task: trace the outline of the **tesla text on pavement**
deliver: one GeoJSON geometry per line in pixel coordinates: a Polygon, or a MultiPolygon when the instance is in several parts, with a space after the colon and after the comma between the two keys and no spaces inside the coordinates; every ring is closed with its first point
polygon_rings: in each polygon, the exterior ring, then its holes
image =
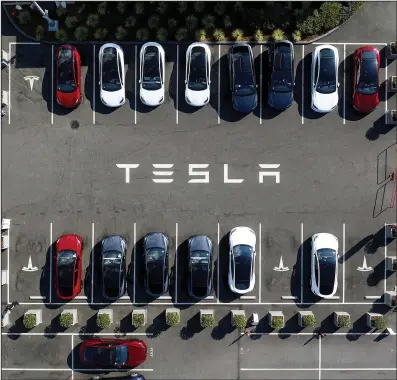
{"type": "MultiPolygon", "coordinates": [[[[210,183],[210,171],[208,170],[209,164],[188,164],[189,179],[187,183],[194,184],[206,184],[210,183]]],[[[153,176],[152,181],[155,183],[171,183],[175,180],[172,177],[174,172],[173,168],[175,164],[152,164],[154,169],[152,172],[153,176]]],[[[280,183],[280,171],[274,171],[280,167],[280,164],[258,164],[259,169],[266,169],[264,170],[258,170],[258,181],[260,184],[264,183],[265,177],[274,177],[277,184],[280,183]]],[[[240,184],[244,182],[244,178],[229,178],[229,169],[228,164],[224,164],[223,177],[223,182],[229,184],[240,184]]],[[[124,169],[125,171],[125,183],[130,183],[131,175],[130,170],[139,168],[140,164],[116,164],[117,168],[124,169]]]]}

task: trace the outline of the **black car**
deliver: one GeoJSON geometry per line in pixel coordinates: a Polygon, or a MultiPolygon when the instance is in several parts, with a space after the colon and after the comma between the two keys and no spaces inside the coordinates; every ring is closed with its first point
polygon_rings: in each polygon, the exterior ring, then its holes
{"type": "Polygon", "coordinates": [[[102,240],[101,249],[101,253],[102,285],[102,296],[108,300],[116,300],[122,296],[123,296],[126,290],[126,253],[127,247],[126,240],[120,236],[108,236],[102,240]]]}
{"type": "Polygon", "coordinates": [[[250,113],[256,108],[258,103],[257,86],[255,76],[254,63],[252,49],[248,44],[240,43],[241,44],[236,44],[231,47],[228,52],[230,87],[232,95],[232,100],[233,108],[238,111],[244,113],[250,113]]]}
{"type": "Polygon", "coordinates": [[[209,296],[212,290],[212,242],[207,236],[199,235],[190,238],[188,244],[188,293],[192,298],[201,299],[209,296]]]}
{"type": "Polygon", "coordinates": [[[289,107],[293,103],[294,83],[294,50],[293,45],[290,41],[282,40],[273,43],[270,47],[269,52],[269,66],[270,72],[268,84],[268,102],[269,106],[276,110],[283,110],[289,107]]]}
{"type": "Polygon", "coordinates": [[[169,283],[169,251],[168,253],[169,242],[167,236],[159,232],[154,232],[145,236],[144,243],[145,281],[145,289],[148,294],[153,297],[158,297],[168,291],[169,283]]]}

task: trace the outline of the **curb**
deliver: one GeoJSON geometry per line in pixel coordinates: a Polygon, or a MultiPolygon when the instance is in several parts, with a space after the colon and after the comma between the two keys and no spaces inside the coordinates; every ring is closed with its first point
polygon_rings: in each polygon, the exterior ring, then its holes
{"type": "MultiPolygon", "coordinates": [[[[8,19],[15,29],[22,35],[33,42],[35,42],[52,45],[61,45],[66,44],[77,45],[94,45],[106,43],[111,43],[129,45],[142,45],[149,41],[85,41],[81,42],[73,41],[62,41],[64,42],[53,41],[37,40],[23,31],[21,29],[10,15],[6,9],[6,6],[11,4],[9,3],[2,3],[3,10],[6,14],[8,19]]],[[[331,34],[347,23],[352,17],[358,13],[357,11],[345,21],[336,27],[325,33],[310,40],[306,41],[294,42],[293,44],[298,46],[301,45],[309,45],[331,34]]],[[[197,41],[169,41],[165,42],[161,42],[162,45],[189,45],[192,43],[197,41]]],[[[235,41],[221,41],[217,42],[209,41],[204,41],[204,43],[215,46],[220,45],[226,46],[235,44],[235,41]]],[[[272,42],[266,41],[268,42],[262,41],[264,42],[256,42],[253,44],[260,45],[267,45],[272,42]]]]}

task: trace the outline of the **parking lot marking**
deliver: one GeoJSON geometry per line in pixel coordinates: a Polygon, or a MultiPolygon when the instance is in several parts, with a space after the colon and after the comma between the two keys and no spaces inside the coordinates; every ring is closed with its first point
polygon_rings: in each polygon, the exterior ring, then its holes
{"type": "MultiPolygon", "coordinates": [[[[89,336],[93,335],[91,333],[67,332],[52,333],[48,332],[40,332],[42,333],[34,332],[14,332],[16,333],[10,332],[2,332],[1,335],[4,336],[8,335],[13,336],[89,336]]],[[[125,333],[122,335],[129,336],[143,336],[147,335],[149,336],[153,336],[153,333],[138,333],[133,332],[129,333],[125,333]]],[[[97,335],[104,336],[114,336],[114,331],[113,333],[109,333],[101,332],[101,333],[97,335]]]]}
{"type": "Polygon", "coordinates": [[[53,254],[52,250],[53,238],[53,225],[51,221],[50,226],[50,255],[49,259],[50,263],[49,284],[49,302],[51,305],[52,301],[52,268],[53,254]]]}
{"type": "Polygon", "coordinates": [[[2,371],[37,371],[35,372],[42,371],[51,371],[49,372],[56,371],[60,372],[63,371],[70,371],[70,368],[64,368],[66,369],[60,368],[1,368],[2,371]]]}
{"type": "Polygon", "coordinates": [[[384,120],[385,118],[385,123],[387,123],[387,119],[388,105],[387,106],[388,98],[387,100],[388,96],[388,75],[388,60],[386,54],[388,53],[385,53],[385,61],[386,59],[385,66],[385,113],[384,120]]]}
{"type": "Polygon", "coordinates": [[[29,299],[34,300],[41,300],[46,299],[46,296],[29,296],[29,299]]]}
{"type": "Polygon", "coordinates": [[[175,226],[175,277],[176,275],[175,284],[175,302],[178,303],[178,223],[176,223],[175,226]]]}
{"type": "Polygon", "coordinates": [[[85,300],[89,298],[86,296],[76,296],[75,299],[81,299],[85,300]]]}
{"type": "Polygon", "coordinates": [[[51,76],[52,80],[51,91],[51,125],[53,125],[54,117],[54,45],[51,46],[52,51],[51,64],[51,76]]]}
{"type": "Polygon", "coordinates": [[[318,377],[319,375],[319,380],[321,380],[321,368],[322,354],[321,350],[322,348],[321,344],[322,340],[321,337],[319,340],[318,338],[319,344],[319,366],[318,370],[319,372],[318,377]]]}
{"type": "Polygon", "coordinates": [[[301,280],[301,294],[300,303],[303,304],[303,244],[304,240],[303,229],[303,223],[301,223],[301,248],[300,252],[301,270],[301,276],[300,274],[301,280]]]}
{"type": "Polygon", "coordinates": [[[256,296],[248,295],[243,295],[239,298],[244,299],[256,299],[256,296]]]}
{"type": "MultiPolygon", "coordinates": [[[[240,368],[241,371],[319,371],[319,369],[317,368],[240,368]]],[[[323,368],[322,371],[329,371],[327,372],[336,371],[396,371],[397,369],[397,368],[323,368]]]]}
{"type": "Polygon", "coordinates": [[[95,78],[96,70],[96,56],[95,58],[96,52],[96,47],[97,46],[93,45],[93,123],[95,126],[95,114],[96,98],[95,100],[96,92],[96,76],[95,78]]]}
{"type": "Polygon", "coordinates": [[[263,80],[262,75],[262,66],[263,62],[262,51],[262,45],[260,45],[260,126],[262,123],[262,84],[263,80]]]}
{"type": "MultiPolygon", "coordinates": [[[[253,332],[248,334],[250,335],[267,336],[281,336],[285,335],[292,336],[311,336],[316,338],[317,334],[313,332],[297,332],[299,333],[287,332],[285,333],[277,332],[257,333],[253,332]]],[[[394,335],[387,332],[378,332],[374,331],[374,332],[367,333],[369,332],[339,332],[327,333],[326,335],[330,337],[335,336],[352,336],[357,335],[361,336],[368,335],[380,336],[387,335],[394,335]]],[[[246,335],[245,332],[241,332],[240,335],[246,335]]],[[[6,334],[8,333],[3,333],[6,334]]]]}
{"type": "Polygon", "coordinates": [[[136,283],[135,285],[136,279],[136,223],[134,223],[133,230],[133,255],[134,261],[133,280],[133,302],[135,305],[136,295],[136,283]]]}
{"type": "MultiPolygon", "coordinates": [[[[7,108],[8,116],[8,123],[10,126],[11,120],[11,65],[12,67],[11,61],[10,64],[8,66],[9,71],[8,88],[8,104],[7,108]]],[[[10,42],[9,44],[9,57],[11,57],[11,46],[12,46],[10,42]]],[[[9,304],[9,299],[7,299],[8,301],[9,304]]],[[[7,287],[9,288],[9,284],[7,287]]]]}
{"type": "Polygon", "coordinates": [[[170,296],[159,296],[158,299],[172,299],[172,297],[170,296]]]}
{"type": "Polygon", "coordinates": [[[343,93],[343,124],[346,124],[346,118],[345,120],[346,110],[346,99],[345,95],[346,89],[345,91],[346,85],[345,87],[346,81],[346,44],[344,44],[344,52],[343,71],[343,93]]]}
{"type": "Polygon", "coordinates": [[[282,296],[281,299],[287,299],[285,300],[294,299],[294,300],[297,299],[299,298],[295,296],[282,296]]]}
{"type": "MultiPolygon", "coordinates": [[[[220,250],[219,246],[220,242],[220,226],[218,222],[217,227],[217,242],[218,246],[217,253],[218,254],[217,261],[217,303],[221,302],[219,300],[220,297],[219,292],[220,287],[219,283],[220,273],[220,250]]],[[[219,113],[218,114],[219,116],[219,113]]]]}
{"type": "Polygon", "coordinates": [[[130,299],[130,297],[128,296],[122,296],[118,299],[130,299]]]}
{"type": "MultiPolygon", "coordinates": [[[[72,353],[71,358],[71,379],[73,380],[74,378],[74,356],[72,353]]],[[[74,337],[72,334],[71,339],[71,351],[73,354],[74,346],[74,337]]]]}
{"type": "Polygon", "coordinates": [[[342,273],[343,277],[342,292],[342,302],[345,303],[345,235],[346,228],[345,227],[345,223],[343,223],[343,231],[342,246],[342,250],[343,254],[342,259],[342,273]]]}
{"type": "Polygon", "coordinates": [[[220,93],[220,73],[221,67],[220,63],[221,55],[221,49],[219,44],[218,46],[218,126],[220,123],[220,98],[221,100],[220,93]]]}
{"type": "Polygon", "coordinates": [[[91,261],[91,303],[93,303],[94,297],[94,257],[95,259],[94,250],[95,243],[94,234],[94,223],[92,223],[92,240],[91,244],[92,250],[91,249],[92,254],[91,261]]]}
{"type": "MultiPolygon", "coordinates": [[[[327,45],[382,45],[386,46],[387,44],[388,43],[380,42],[327,42],[327,45]]],[[[322,45],[325,43],[323,42],[313,42],[314,45],[322,45]]]]}
{"type": "Polygon", "coordinates": [[[378,299],[382,297],[378,296],[366,296],[363,298],[368,299],[378,299]]]}
{"type": "MultiPolygon", "coordinates": [[[[10,232],[11,228],[10,227],[7,231],[8,240],[7,255],[7,305],[10,304],[10,240],[10,232]]],[[[11,66],[10,64],[9,68],[11,66]]]]}
{"type": "MultiPolygon", "coordinates": [[[[261,281],[261,269],[262,265],[261,256],[261,251],[262,243],[261,245],[262,239],[262,232],[261,223],[259,223],[259,304],[261,301],[261,288],[262,290],[261,281]]],[[[261,46],[261,51],[262,49],[262,44],[261,46]]],[[[262,56],[261,54],[261,58],[262,60],[262,56]]]]}
{"type": "MultiPolygon", "coordinates": [[[[385,246],[384,253],[384,293],[386,293],[387,289],[387,263],[387,233],[386,235],[387,229],[387,224],[384,224],[384,248],[385,246]]],[[[387,82],[386,85],[387,87],[387,82]]]]}
{"type": "Polygon", "coordinates": [[[302,45],[302,87],[301,85],[302,98],[301,107],[302,117],[301,122],[302,120],[302,126],[304,123],[304,65],[305,51],[304,47],[306,46],[302,45]]]}
{"type": "MultiPolygon", "coordinates": [[[[135,58],[134,56],[135,61],[134,74],[135,78],[134,85],[134,107],[135,109],[134,114],[135,126],[137,123],[137,45],[135,45],[135,58]]],[[[135,288],[135,284],[134,282],[134,286],[135,288]]],[[[135,298],[135,294],[134,292],[134,296],[135,298]]]]}
{"type": "Polygon", "coordinates": [[[178,104],[179,90],[179,45],[177,45],[177,53],[176,72],[176,94],[176,124],[180,123],[179,122],[178,104]]]}
{"type": "Polygon", "coordinates": [[[203,299],[210,300],[214,299],[214,296],[208,296],[203,299]]]}

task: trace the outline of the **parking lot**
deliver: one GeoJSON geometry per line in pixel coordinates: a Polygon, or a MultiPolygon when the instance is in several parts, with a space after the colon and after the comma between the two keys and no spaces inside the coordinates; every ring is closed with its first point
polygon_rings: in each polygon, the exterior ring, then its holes
{"type": "Polygon", "coordinates": [[[22,334],[18,326],[3,331],[3,377],[17,379],[66,378],[85,379],[93,376],[77,362],[76,349],[85,335],[78,331],[102,307],[113,307],[119,321],[128,320],[133,306],[148,308],[149,326],[168,307],[181,307],[181,329],[168,329],[153,337],[151,331],[128,332],[130,336],[145,339],[151,351],[140,371],[149,378],[192,379],[199,373],[201,378],[280,379],[387,379],[396,378],[395,336],[365,335],[361,315],[374,308],[387,315],[395,332],[395,317],[384,304],[383,293],[396,287],[396,276],[385,270],[385,257],[396,256],[396,242],[385,240],[385,223],[396,223],[395,209],[392,205],[394,183],[386,178],[397,166],[396,131],[385,124],[385,110],[395,108],[396,95],[387,94],[384,81],[397,70],[396,63],[385,59],[385,41],[378,41],[375,45],[381,52],[381,104],[368,116],[357,115],[351,108],[352,86],[352,54],[361,44],[337,42],[339,57],[339,105],[337,110],[323,116],[315,114],[310,107],[310,77],[311,53],[317,45],[295,46],[295,102],[281,114],[268,109],[266,95],[267,45],[253,45],[260,103],[252,115],[239,115],[231,107],[226,55],[228,46],[212,45],[211,104],[197,110],[190,107],[184,101],[185,59],[186,45],[166,45],[166,98],[164,104],[154,110],[141,105],[138,92],[139,45],[121,44],[125,55],[127,102],[118,109],[105,108],[99,99],[97,54],[101,45],[83,45],[79,47],[82,58],[83,102],[76,110],[64,111],[54,100],[53,45],[11,44],[16,65],[2,71],[3,89],[10,91],[10,111],[2,121],[2,143],[3,217],[11,218],[10,248],[2,253],[2,267],[9,270],[9,283],[1,288],[3,300],[20,302],[20,310],[43,306],[44,324],[36,328],[37,335],[22,334]],[[289,321],[288,329],[296,329],[295,313],[299,308],[314,310],[321,324],[336,310],[348,311],[357,322],[352,333],[329,334],[324,340],[313,339],[311,332],[294,332],[287,336],[270,333],[266,329],[254,339],[229,328],[229,310],[242,308],[249,314],[258,311],[265,320],[268,310],[283,310],[289,321]],[[84,285],[80,296],[66,304],[57,299],[53,285],[54,269],[51,257],[57,237],[67,233],[78,233],[84,240],[83,266],[84,285]],[[113,234],[125,236],[128,244],[127,259],[129,281],[126,295],[111,306],[100,297],[98,249],[102,238],[113,234]],[[332,232],[339,240],[338,290],[333,300],[316,299],[310,289],[310,237],[317,232],[332,232]],[[227,281],[229,261],[229,230],[242,225],[253,229],[257,237],[254,291],[239,298],[230,292],[227,281]],[[157,299],[148,298],[143,287],[142,238],[153,230],[165,233],[170,239],[171,286],[169,292],[157,299]],[[187,295],[187,239],[194,234],[206,234],[213,242],[214,260],[213,293],[206,299],[198,302],[187,295]],[[67,305],[78,308],[81,320],[76,331],[50,334],[45,329],[67,305]],[[215,308],[218,325],[213,331],[189,331],[199,308],[215,308]],[[209,184],[190,183],[189,164],[208,164],[209,184]],[[173,164],[172,182],[167,184],[154,183],[154,164],[173,164]],[[270,176],[260,183],[260,164],[279,164],[280,183],[270,176]],[[140,164],[131,170],[129,184],[121,164],[140,164]],[[35,271],[26,271],[30,257],[35,271]],[[227,183],[226,179],[244,179],[239,183],[227,183]],[[27,76],[35,77],[32,91],[27,76]],[[189,330],[188,339],[181,333],[185,326],[189,330]],[[30,351],[23,358],[19,353],[27,347],[30,351]],[[71,128],[71,121],[79,121],[79,128],[71,128]]]}

